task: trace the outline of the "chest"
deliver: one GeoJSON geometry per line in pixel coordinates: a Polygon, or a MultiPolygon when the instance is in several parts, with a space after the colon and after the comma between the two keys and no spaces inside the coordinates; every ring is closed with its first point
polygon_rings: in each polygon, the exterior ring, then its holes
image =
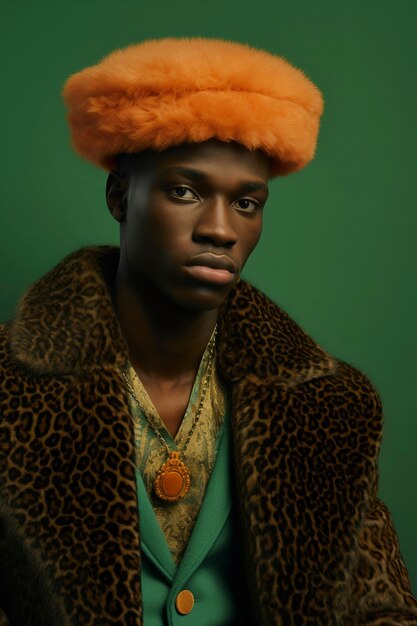
{"type": "Polygon", "coordinates": [[[162,385],[158,385],[142,382],[157,412],[161,418],[170,435],[174,438],[179,429],[187,407],[192,389],[192,384],[182,385],[178,384],[162,385]]]}

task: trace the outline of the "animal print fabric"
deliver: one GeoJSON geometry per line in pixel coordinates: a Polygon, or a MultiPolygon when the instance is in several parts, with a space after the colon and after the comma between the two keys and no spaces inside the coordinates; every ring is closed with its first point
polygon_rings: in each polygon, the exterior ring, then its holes
{"type": "MultiPolygon", "coordinates": [[[[241,279],[220,311],[217,359],[219,373],[231,391],[231,419],[236,487],[243,539],[242,550],[246,565],[246,586],[243,592],[250,597],[257,626],[417,626],[417,610],[390,516],[377,497],[377,464],[382,432],[382,413],[379,397],[364,374],[327,354],[280,308],[259,291],[241,279]]],[[[118,247],[85,248],[67,257],[39,281],[22,297],[15,318],[0,328],[0,500],[6,513],[5,522],[21,539],[29,570],[36,564],[51,591],[45,594],[28,585],[25,596],[34,616],[29,626],[46,625],[41,606],[49,600],[64,612],[63,624],[73,626],[143,626],[140,577],[141,555],[135,473],[134,433],[127,392],[120,372],[129,357],[110,294],[119,256],[118,247]]],[[[13,571],[0,555],[3,580],[13,571]]],[[[7,604],[16,607],[23,597],[10,595],[7,604]]]]}

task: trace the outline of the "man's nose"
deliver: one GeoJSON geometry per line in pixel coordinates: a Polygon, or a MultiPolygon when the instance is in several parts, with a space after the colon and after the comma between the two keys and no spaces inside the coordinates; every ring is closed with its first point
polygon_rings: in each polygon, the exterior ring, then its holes
{"type": "Polygon", "coordinates": [[[215,245],[230,248],[237,242],[237,234],[234,221],[234,212],[227,199],[223,198],[215,198],[206,202],[202,208],[195,226],[193,237],[195,241],[204,242],[209,242],[215,245]]]}

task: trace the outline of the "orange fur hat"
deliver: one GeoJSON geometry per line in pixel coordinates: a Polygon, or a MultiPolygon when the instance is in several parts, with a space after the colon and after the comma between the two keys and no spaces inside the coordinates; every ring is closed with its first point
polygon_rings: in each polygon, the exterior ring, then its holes
{"type": "Polygon", "coordinates": [[[112,53],[95,66],[89,67],[71,76],[64,86],[63,95],[69,111],[68,115],[73,144],[79,154],[108,170],[115,168],[115,158],[118,154],[139,152],[149,148],[159,151],[184,143],[199,143],[213,137],[225,142],[235,141],[250,149],[261,149],[270,159],[272,177],[298,170],[307,164],[314,156],[323,101],[320,91],[303,73],[282,58],[244,44],[222,40],[197,38],[166,38],[146,41],[112,53]]]}

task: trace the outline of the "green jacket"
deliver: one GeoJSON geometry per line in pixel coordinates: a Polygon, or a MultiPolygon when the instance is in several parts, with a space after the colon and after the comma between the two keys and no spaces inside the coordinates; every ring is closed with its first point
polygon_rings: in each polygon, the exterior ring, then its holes
{"type": "Polygon", "coordinates": [[[175,563],[152,507],[139,471],[136,472],[138,495],[140,506],[140,524],[142,557],[141,578],[145,626],[160,626],[165,623],[171,626],[185,626],[189,625],[210,626],[217,624],[224,626],[241,626],[253,623],[249,620],[242,572],[243,564],[240,549],[238,522],[234,508],[233,478],[230,421],[227,416],[222,432],[216,460],[199,514],[186,550],[178,567],[175,563]],[[176,598],[185,588],[194,595],[194,606],[188,614],[179,614],[176,608],[176,598]]]}

